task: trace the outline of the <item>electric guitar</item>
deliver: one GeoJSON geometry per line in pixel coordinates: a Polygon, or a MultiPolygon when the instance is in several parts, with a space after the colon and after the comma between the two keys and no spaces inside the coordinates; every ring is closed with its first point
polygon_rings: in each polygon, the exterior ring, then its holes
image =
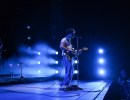
{"type": "Polygon", "coordinates": [[[83,47],[83,48],[78,50],[68,51],[65,52],[65,56],[69,59],[67,60],[71,60],[74,56],[75,57],[79,56],[82,52],[83,51],[87,51],[89,49],[87,47],[83,47]]]}

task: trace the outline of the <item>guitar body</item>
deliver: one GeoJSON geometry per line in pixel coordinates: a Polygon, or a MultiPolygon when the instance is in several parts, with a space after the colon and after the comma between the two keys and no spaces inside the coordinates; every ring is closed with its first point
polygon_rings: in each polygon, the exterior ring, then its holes
{"type": "Polygon", "coordinates": [[[70,51],[68,52],[66,52],[65,55],[69,61],[70,60],[75,56],[71,51],[70,51]]]}
{"type": "Polygon", "coordinates": [[[65,56],[69,59],[67,60],[70,60],[74,57],[76,57],[80,55],[82,51],[87,51],[89,49],[85,47],[83,48],[78,50],[70,51],[65,52],[65,56]]]}

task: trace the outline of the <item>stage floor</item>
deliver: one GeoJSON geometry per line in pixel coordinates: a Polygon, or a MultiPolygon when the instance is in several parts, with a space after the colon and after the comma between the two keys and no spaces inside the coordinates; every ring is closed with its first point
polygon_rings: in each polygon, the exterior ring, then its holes
{"type": "MultiPolygon", "coordinates": [[[[84,89],[83,90],[73,91],[60,91],[59,88],[59,81],[41,82],[37,83],[25,84],[19,84],[15,85],[1,86],[0,89],[0,100],[103,100],[103,99],[109,88],[112,82],[112,81],[108,80],[110,81],[106,80],[108,81],[79,81],[78,86],[79,86],[84,89]]],[[[73,82],[73,84],[78,84],[75,82],[73,82]]]]}

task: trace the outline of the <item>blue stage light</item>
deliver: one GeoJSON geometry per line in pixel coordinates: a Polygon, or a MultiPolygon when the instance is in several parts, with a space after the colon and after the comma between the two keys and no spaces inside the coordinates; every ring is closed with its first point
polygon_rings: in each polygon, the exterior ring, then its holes
{"type": "Polygon", "coordinates": [[[99,69],[99,74],[101,75],[105,75],[105,70],[103,69],[99,69]]]}
{"type": "Polygon", "coordinates": [[[41,52],[38,52],[38,55],[41,55],[41,52]]]}
{"type": "Polygon", "coordinates": [[[102,54],[104,53],[104,50],[100,48],[98,51],[101,55],[102,54]]]}
{"type": "Polygon", "coordinates": [[[55,61],[56,64],[58,64],[58,61],[55,61]]]}
{"type": "Polygon", "coordinates": [[[28,25],[27,28],[28,29],[30,29],[32,27],[28,25]]]}
{"type": "Polygon", "coordinates": [[[78,72],[78,70],[74,70],[74,74],[77,74],[78,72]]]}
{"type": "Polygon", "coordinates": [[[31,50],[31,47],[29,45],[28,50],[31,50]]]}
{"type": "Polygon", "coordinates": [[[55,73],[58,74],[59,72],[57,69],[55,73]]]}
{"type": "Polygon", "coordinates": [[[13,67],[13,64],[9,64],[8,63],[9,67],[13,67]]]}
{"type": "Polygon", "coordinates": [[[38,60],[38,64],[41,64],[40,60],[39,62],[38,60]]]}
{"type": "Polygon", "coordinates": [[[48,45],[44,43],[38,43],[32,47],[34,47],[34,50],[41,52],[41,53],[46,55],[49,54],[56,54],[57,51],[52,48],[48,45]]]}
{"type": "Polygon", "coordinates": [[[38,71],[39,75],[41,72],[39,69],[38,71]]]}
{"type": "Polygon", "coordinates": [[[26,38],[29,40],[32,38],[29,36],[26,38]]]}
{"type": "Polygon", "coordinates": [[[104,64],[104,62],[105,62],[103,58],[100,58],[99,61],[100,64],[104,64]]]}
{"type": "Polygon", "coordinates": [[[78,62],[76,59],[75,61],[74,61],[76,65],[78,62]]]}
{"type": "Polygon", "coordinates": [[[18,59],[19,61],[16,62],[24,62],[23,66],[22,64],[23,70],[23,74],[26,75],[24,74],[28,75],[42,77],[49,77],[59,73],[58,70],[51,68],[50,69],[51,65],[57,66],[59,64],[58,60],[53,58],[54,57],[49,54],[52,54],[56,56],[58,53],[58,51],[57,51],[52,48],[47,44],[43,43],[39,42],[41,43],[36,43],[35,45],[31,45],[31,46],[28,50],[28,46],[27,45],[23,45],[19,48],[19,52],[23,53],[24,54],[26,55],[24,57],[24,55],[18,59]],[[41,56],[38,56],[39,55],[41,56]],[[39,73],[41,74],[38,74],[39,73]]]}
{"type": "Polygon", "coordinates": [[[58,52],[56,52],[56,55],[58,55],[58,52]]]}

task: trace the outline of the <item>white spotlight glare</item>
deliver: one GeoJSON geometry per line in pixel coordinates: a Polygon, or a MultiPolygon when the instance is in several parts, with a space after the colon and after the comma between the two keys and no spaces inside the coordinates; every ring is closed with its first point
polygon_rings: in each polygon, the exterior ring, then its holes
{"type": "Polygon", "coordinates": [[[76,59],[75,61],[74,61],[76,65],[78,62],[76,59]]]}
{"type": "Polygon", "coordinates": [[[59,72],[57,69],[55,73],[58,74],[59,72]]]}
{"type": "Polygon", "coordinates": [[[76,70],[74,70],[74,74],[77,74],[79,72],[76,70]]]}
{"type": "Polygon", "coordinates": [[[103,55],[104,51],[103,49],[99,49],[98,51],[101,55],[102,53],[103,55]]]}
{"type": "Polygon", "coordinates": [[[30,29],[32,27],[28,25],[27,28],[28,29],[30,29]]]}
{"type": "Polygon", "coordinates": [[[13,64],[9,64],[9,67],[13,67],[13,64]]]}
{"type": "Polygon", "coordinates": [[[41,52],[38,52],[38,55],[41,55],[41,52]]]}
{"type": "Polygon", "coordinates": [[[36,63],[40,64],[42,62],[39,61],[36,63]]]}
{"type": "Polygon", "coordinates": [[[104,63],[104,59],[102,58],[100,58],[99,61],[100,64],[103,64],[104,63]]]}
{"type": "Polygon", "coordinates": [[[58,61],[55,61],[56,64],[58,64],[58,61]]]}
{"type": "Polygon", "coordinates": [[[39,69],[38,71],[39,75],[41,72],[39,69]]]}
{"type": "Polygon", "coordinates": [[[99,71],[100,76],[101,75],[105,75],[105,70],[101,69],[99,71]]]}
{"type": "Polygon", "coordinates": [[[29,36],[26,38],[29,40],[32,38],[29,36]]]}
{"type": "Polygon", "coordinates": [[[56,52],[56,55],[58,55],[58,52],[56,52]]]}

